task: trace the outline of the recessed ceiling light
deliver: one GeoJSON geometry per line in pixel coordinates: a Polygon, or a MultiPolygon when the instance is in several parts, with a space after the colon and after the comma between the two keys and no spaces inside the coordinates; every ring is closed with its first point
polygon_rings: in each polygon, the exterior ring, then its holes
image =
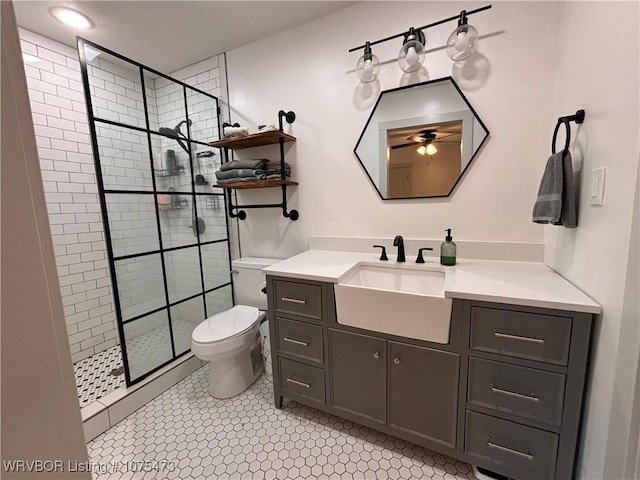
{"type": "Polygon", "coordinates": [[[71,27],[84,30],[92,27],[93,25],[92,21],[86,16],[79,12],[66,7],[55,7],[50,10],[51,15],[59,21],[64,24],[71,27]]]}

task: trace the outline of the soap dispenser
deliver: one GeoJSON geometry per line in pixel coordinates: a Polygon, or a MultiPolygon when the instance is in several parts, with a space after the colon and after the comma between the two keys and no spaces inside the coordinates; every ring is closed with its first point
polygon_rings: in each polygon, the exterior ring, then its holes
{"type": "Polygon", "coordinates": [[[447,234],[444,241],[441,245],[440,250],[440,264],[447,266],[452,266],[456,264],[456,252],[457,248],[456,244],[452,240],[451,229],[446,229],[447,234]]]}

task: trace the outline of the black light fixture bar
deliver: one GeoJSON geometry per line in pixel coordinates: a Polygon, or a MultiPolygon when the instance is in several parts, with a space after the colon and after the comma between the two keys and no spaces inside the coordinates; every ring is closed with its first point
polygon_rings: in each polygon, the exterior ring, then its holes
{"type": "MultiPolygon", "coordinates": [[[[455,20],[460,19],[462,13],[467,17],[473,14],[481,12],[492,8],[492,4],[472,10],[468,11],[463,11],[457,15],[446,18],[433,23],[428,24],[423,26],[414,28],[415,31],[420,31],[436,26],[455,20]]],[[[385,42],[391,40],[402,37],[406,36],[406,31],[402,31],[404,32],[398,34],[383,38],[375,41],[367,42],[369,46],[371,46],[385,42]]],[[[360,46],[349,49],[349,52],[353,52],[367,47],[367,44],[365,44],[360,46]]]]}

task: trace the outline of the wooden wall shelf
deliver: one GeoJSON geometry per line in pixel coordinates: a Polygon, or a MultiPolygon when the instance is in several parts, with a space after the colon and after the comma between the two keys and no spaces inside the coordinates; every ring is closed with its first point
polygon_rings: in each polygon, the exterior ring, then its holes
{"type": "Polygon", "coordinates": [[[290,124],[294,122],[296,117],[293,111],[286,112],[282,109],[278,113],[279,129],[265,132],[261,132],[238,137],[226,138],[208,143],[212,146],[220,148],[224,151],[224,158],[229,162],[229,150],[236,150],[255,147],[278,144],[280,152],[280,165],[281,175],[279,179],[261,180],[211,185],[223,189],[225,200],[228,206],[228,213],[231,218],[246,219],[245,209],[282,208],[282,216],[296,222],[300,214],[294,209],[288,211],[286,190],[288,186],[297,186],[298,183],[286,179],[284,174],[285,170],[285,160],[284,143],[296,141],[296,138],[283,132],[283,119],[290,124]],[[282,193],[281,203],[242,205],[234,204],[232,191],[237,190],[264,188],[281,187],[282,193]]]}
{"type": "Polygon", "coordinates": [[[297,138],[277,130],[275,131],[261,132],[238,137],[234,137],[226,138],[209,143],[209,145],[216,147],[225,147],[234,150],[249,148],[268,145],[277,144],[282,140],[285,142],[293,142],[297,138]]]}

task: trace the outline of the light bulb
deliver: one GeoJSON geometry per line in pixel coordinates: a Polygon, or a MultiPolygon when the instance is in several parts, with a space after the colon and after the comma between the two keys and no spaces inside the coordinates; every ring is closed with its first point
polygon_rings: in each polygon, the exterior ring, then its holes
{"type": "Polygon", "coordinates": [[[364,55],[359,58],[356,64],[356,72],[359,79],[364,83],[369,83],[376,80],[380,70],[380,66],[378,57],[372,54],[369,42],[367,42],[364,55]]]}
{"type": "Polygon", "coordinates": [[[412,65],[416,63],[418,60],[418,55],[417,55],[415,47],[414,48],[413,46],[408,49],[407,54],[405,58],[406,58],[407,63],[412,65]]]}
{"type": "Polygon", "coordinates": [[[437,149],[432,143],[431,143],[426,146],[425,150],[428,155],[432,155],[436,154],[438,150],[437,149]]]}
{"type": "Polygon", "coordinates": [[[456,39],[454,43],[454,47],[456,51],[460,52],[464,51],[467,47],[468,43],[467,38],[467,33],[465,32],[459,32],[456,39]]]}
{"type": "Polygon", "coordinates": [[[427,154],[427,147],[425,145],[421,145],[416,151],[421,155],[425,155],[426,152],[427,154]]]}
{"type": "Polygon", "coordinates": [[[398,54],[398,63],[403,72],[416,72],[424,62],[424,53],[425,55],[424,45],[418,38],[424,41],[424,34],[421,32],[417,35],[411,32],[404,38],[406,38],[404,43],[398,54]]]}
{"type": "Polygon", "coordinates": [[[455,61],[463,60],[469,57],[477,50],[478,44],[478,32],[474,27],[465,23],[462,23],[452,32],[447,41],[447,53],[450,58],[455,61]]]}

